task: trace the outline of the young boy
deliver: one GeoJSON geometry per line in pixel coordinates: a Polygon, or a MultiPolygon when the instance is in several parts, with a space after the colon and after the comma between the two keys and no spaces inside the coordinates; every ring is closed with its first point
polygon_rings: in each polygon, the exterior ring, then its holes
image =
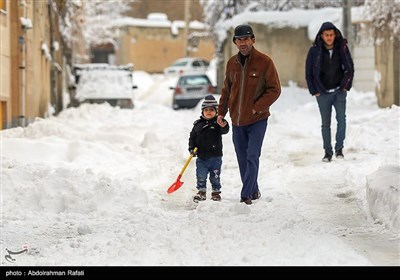
{"type": "Polygon", "coordinates": [[[198,193],[193,197],[194,202],[206,200],[206,183],[208,174],[212,188],[211,199],[215,201],[220,201],[221,199],[220,193],[221,193],[220,175],[222,162],[222,151],[223,147],[222,142],[222,135],[229,132],[229,125],[225,120],[221,126],[217,122],[217,111],[218,103],[213,95],[206,96],[201,108],[202,114],[199,119],[195,121],[189,138],[189,152],[193,153],[194,148],[197,147],[196,172],[197,185],[198,193]]]}

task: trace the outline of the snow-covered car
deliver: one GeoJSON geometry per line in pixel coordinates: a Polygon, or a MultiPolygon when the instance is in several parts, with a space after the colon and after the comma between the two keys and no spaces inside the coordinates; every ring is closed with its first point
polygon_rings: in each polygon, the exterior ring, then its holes
{"type": "Polygon", "coordinates": [[[133,83],[133,64],[118,66],[100,63],[93,63],[91,64],[78,64],[73,66],[74,83],[71,87],[74,91],[74,99],[77,104],[86,103],[102,103],[106,102],[113,106],[130,109],[134,108],[134,99],[133,90],[137,88],[133,83]]]}
{"type": "Polygon", "coordinates": [[[173,109],[186,108],[192,108],[196,106],[204,97],[211,94],[215,94],[216,90],[216,86],[214,86],[209,78],[206,74],[191,74],[180,76],[175,87],[170,87],[170,89],[174,90],[173,94],[173,98],[172,105],[173,109]]]}
{"type": "Polygon", "coordinates": [[[176,76],[191,73],[205,73],[207,70],[209,66],[209,61],[206,60],[201,58],[193,57],[184,57],[186,58],[182,58],[178,59],[172,63],[172,65],[164,69],[164,75],[169,76],[176,76]]]}

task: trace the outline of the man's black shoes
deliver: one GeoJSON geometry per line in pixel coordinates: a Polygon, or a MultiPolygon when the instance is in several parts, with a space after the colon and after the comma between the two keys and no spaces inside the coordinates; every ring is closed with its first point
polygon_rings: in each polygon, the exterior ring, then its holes
{"type": "Polygon", "coordinates": [[[241,198],[240,202],[242,203],[243,202],[248,205],[251,205],[252,203],[251,199],[243,198],[241,198]]]}
{"type": "Polygon", "coordinates": [[[322,160],[324,162],[330,162],[332,159],[332,154],[326,153],[325,154],[325,155],[322,160]]]}
{"type": "Polygon", "coordinates": [[[261,196],[261,195],[260,191],[256,191],[258,192],[252,194],[251,200],[256,200],[260,198],[261,196]]]}
{"type": "Polygon", "coordinates": [[[258,192],[253,193],[251,197],[252,198],[241,198],[240,201],[242,203],[246,203],[244,204],[250,205],[252,204],[252,200],[256,200],[260,198],[261,196],[261,195],[260,191],[256,191],[258,192]]]}
{"type": "Polygon", "coordinates": [[[336,158],[340,159],[344,159],[344,157],[342,149],[338,149],[340,150],[337,150],[335,154],[336,156],[336,158]]]}

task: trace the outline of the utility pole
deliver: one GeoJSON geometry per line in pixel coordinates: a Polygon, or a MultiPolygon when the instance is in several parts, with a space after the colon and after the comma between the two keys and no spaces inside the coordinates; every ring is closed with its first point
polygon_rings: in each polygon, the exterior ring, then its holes
{"type": "Polygon", "coordinates": [[[343,0],[343,35],[348,41],[348,45],[351,52],[353,49],[354,35],[352,23],[351,13],[351,9],[353,0],[343,0]]]}
{"type": "Polygon", "coordinates": [[[189,27],[190,21],[190,1],[192,0],[184,0],[184,19],[185,23],[184,34],[184,57],[186,57],[189,55],[188,46],[189,27]]]}

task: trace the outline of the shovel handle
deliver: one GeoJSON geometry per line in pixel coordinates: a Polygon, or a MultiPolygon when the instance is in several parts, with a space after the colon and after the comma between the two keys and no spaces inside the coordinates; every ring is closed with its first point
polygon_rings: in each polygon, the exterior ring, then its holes
{"type": "Polygon", "coordinates": [[[191,153],[185,164],[182,169],[178,177],[180,178],[183,174],[191,160],[196,152],[197,152],[198,148],[196,146],[193,151],[193,153],[191,153]]]}

